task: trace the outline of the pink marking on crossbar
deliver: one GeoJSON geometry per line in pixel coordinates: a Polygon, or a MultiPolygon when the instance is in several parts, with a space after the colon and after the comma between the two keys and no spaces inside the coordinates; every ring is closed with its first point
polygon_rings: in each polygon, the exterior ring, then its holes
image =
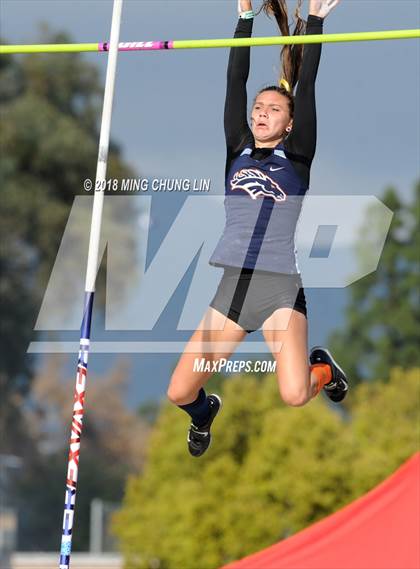
{"type": "MultiPolygon", "coordinates": [[[[139,51],[158,50],[173,49],[173,41],[148,41],[144,42],[120,42],[118,47],[119,51],[139,51]]],[[[109,46],[108,42],[103,42],[98,44],[98,51],[109,51],[109,46]]]]}

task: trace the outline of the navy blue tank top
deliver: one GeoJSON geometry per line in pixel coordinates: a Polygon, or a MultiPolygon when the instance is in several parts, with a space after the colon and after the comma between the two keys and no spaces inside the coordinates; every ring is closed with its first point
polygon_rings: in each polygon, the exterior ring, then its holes
{"type": "Polygon", "coordinates": [[[251,156],[254,148],[250,145],[245,147],[240,155],[232,163],[226,179],[225,202],[226,224],[221,238],[209,261],[214,266],[229,266],[288,274],[298,274],[295,246],[295,232],[301,209],[303,198],[307,190],[287,156],[283,145],[281,142],[268,157],[258,160],[251,156]]]}

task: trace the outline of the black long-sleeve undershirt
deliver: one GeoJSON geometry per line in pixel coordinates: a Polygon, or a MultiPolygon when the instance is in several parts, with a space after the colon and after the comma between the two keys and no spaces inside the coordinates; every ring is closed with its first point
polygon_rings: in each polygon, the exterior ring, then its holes
{"type": "MultiPolygon", "coordinates": [[[[295,98],[293,128],[290,134],[284,142],[286,155],[293,165],[305,185],[309,187],[310,167],[315,153],[316,141],[316,125],[315,82],[321,54],[321,44],[307,44],[304,49],[304,53],[295,98]]],[[[254,138],[247,120],[247,96],[246,85],[249,73],[250,61],[250,47],[237,47],[230,50],[227,77],[227,87],[224,116],[224,124],[227,149],[226,176],[230,168],[232,162],[240,153],[245,146],[250,144],[254,145],[254,138]]],[[[239,18],[234,38],[248,37],[252,36],[253,19],[243,20],[239,18]]],[[[322,34],[323,28],[323,19],[315,16],[309,15],[307,23],[306,34],[322,34]]],[[[273,148],[254,148],[252,155],[257,160],[266,157],[272,152],[273,148]]]]}

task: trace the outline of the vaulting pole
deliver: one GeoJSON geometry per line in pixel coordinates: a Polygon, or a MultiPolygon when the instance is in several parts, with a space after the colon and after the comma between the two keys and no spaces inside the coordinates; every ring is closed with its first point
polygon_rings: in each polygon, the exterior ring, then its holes
{"type": "Polygon", "coordinates": [[[91,324],[93,302],[98,264],[98,256],[104,194],[106,176],[113,98],[116,72],[122,5],[123,0],[114,0],[108,61],[102,115],[92,217],[86,276],[84,310],[81,331],[80,343],[70,440],[70,448],[68,462],[62,535],[59,565],[59,569],[69,569],[70,564],[77,483],[79,467],[79,457],[83,418],[91,324]]]}

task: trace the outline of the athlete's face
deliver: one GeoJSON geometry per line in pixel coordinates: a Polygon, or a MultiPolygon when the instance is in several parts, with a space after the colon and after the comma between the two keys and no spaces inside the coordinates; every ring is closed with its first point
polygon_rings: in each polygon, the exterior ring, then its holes
{"type": "Polygon", "coordinates": [[[251,119],[251,124],[256,146],[275,147],[280,141],[289,132],[285,129],[291,129],[293,121],[290,116],[289,105],[289,101],[286,97],[275,91],[264,91],[257,96],[252,110],[251,119]]]}

